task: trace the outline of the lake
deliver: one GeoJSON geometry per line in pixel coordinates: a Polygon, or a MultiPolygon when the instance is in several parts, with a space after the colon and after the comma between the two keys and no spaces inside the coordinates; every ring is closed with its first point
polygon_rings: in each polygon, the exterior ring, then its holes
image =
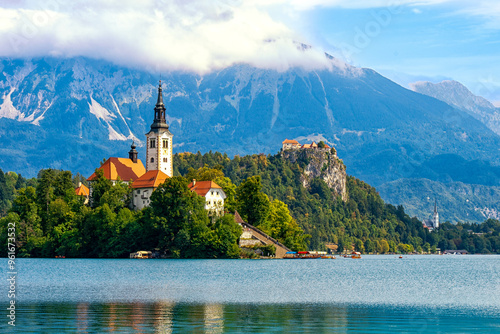
{"type": "MultiPolygon", "coordinates": [[[[271,260],[151,260],[109,259],[17,259],[16,327],[8,326],[6,316],[0,323],[0,333],[108,333],[345,333],[500,333],[500,256],[405,256],[402,260],[393,255],[365,256],[361,259],[271,260]]],[[[8,286],[5,278],[1,286],[0,302],[5,310],[8,305],[8,286]]],[[[8,262],[4,259],[4,269],[8,262]]]]}

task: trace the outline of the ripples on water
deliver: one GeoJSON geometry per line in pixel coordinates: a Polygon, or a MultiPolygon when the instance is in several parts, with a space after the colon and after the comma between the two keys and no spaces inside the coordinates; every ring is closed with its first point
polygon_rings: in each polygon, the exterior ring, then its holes
{"type": "MultiPolygon", "coordinates": [[[[393,333],[406,332],[441,333],[500,332],[500,256],[412,256],[399,259],[393,256],[365,256],[361,259],[313,260],[143,260],[21,259],[19,265],[16,333],[51,333],[70,332],[93,333],[111,332],[164,333],[188,332],[211,333],[235,332],[248,333],[290,332],[311,333],[349,332],[356,333],[393,333]]],[[[1,333],[11,330],[4,321],[0,326],[1,333]]],[[[6,296],[1,295],[0,300],[5,306],[6,296]]]]}

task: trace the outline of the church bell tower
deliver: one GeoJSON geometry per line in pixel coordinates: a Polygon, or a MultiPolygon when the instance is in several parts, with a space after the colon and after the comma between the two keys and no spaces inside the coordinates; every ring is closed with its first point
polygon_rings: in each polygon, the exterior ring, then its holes
{"type": "Polygon", "coordinates": [[[173,174],[172,144],[173,134],[169,131],[169,127],[166,121],[166,109],[163,102],[161,79],[158,88],[158,96],[156,105],[154,109],[154,120],[149,131],[146,135],[146,143],[147,147],[146,156],[146,171],[156,170],[160,170],[172,178],[173,174]]]}
{"type": "Polygon", "coordinates": [[[433,225],[434,229],[437,229],[439,226],[440,225],[439,216],[437,209],[437,200],[435,200],[434,210],[432,220],[433,225]]]}

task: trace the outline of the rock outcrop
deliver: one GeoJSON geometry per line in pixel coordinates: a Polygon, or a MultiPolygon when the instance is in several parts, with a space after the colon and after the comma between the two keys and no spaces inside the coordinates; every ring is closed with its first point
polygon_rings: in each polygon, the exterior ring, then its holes
{"type": "Polygon", "coordinates": [[[342,160],[338,158],[335,148],[303,148],[299,149],[293,149],[283,150],[282,153],[283,157],[293,163],[298,162],[306,163],[301,177],[301,181],[304,187],[308,188],[311,181],[315,178],[321,178],[336,195],[341,197],[343,201],[347,201],[346,174],[346,168],[342,160]]]}

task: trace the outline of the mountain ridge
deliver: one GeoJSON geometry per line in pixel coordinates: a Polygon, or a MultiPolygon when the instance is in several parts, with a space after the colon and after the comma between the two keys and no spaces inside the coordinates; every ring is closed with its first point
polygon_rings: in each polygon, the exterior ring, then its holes
{"type": "MultiPolygon", "coordinates": [[[[335,66],[330,70],[309,71],[299,68],[281,72],[254,68],[244,63],[202,76],[183,72],[171,72],[162,76],[164,99],[167,109],[167,120],[174,135],[174,152],[191,151],[221,151],[231,155],[242,155],[254,153],[277,153],[283,139],[322,140],[335,147],[347,167],[347,172],[376,187],[403,178],[419,177],[421,169],[436,156],[448,154],[458,156],[466,161],[483,161],[495,167],[500,164],[500,137],[480,121],[469,114],[435,98],[407,90],[370,69],[335,66]]],[[[4,170],[12,170],[32,177],[42,168],[68,169],[89,176],[103,159],[112,156],[125,157],[133,140],[138,144],[140,158],[144,159],[144,135],[151,124],[156,96],[157,78],[150,73],[118,66],[105,61],[79,57],[70,59],[44,58],[0,61],[0,105],[10,112],[15,108],[14,117],[0,119],[0,135],[5,143],[0,149],[0,167],[4,170]]]]}

